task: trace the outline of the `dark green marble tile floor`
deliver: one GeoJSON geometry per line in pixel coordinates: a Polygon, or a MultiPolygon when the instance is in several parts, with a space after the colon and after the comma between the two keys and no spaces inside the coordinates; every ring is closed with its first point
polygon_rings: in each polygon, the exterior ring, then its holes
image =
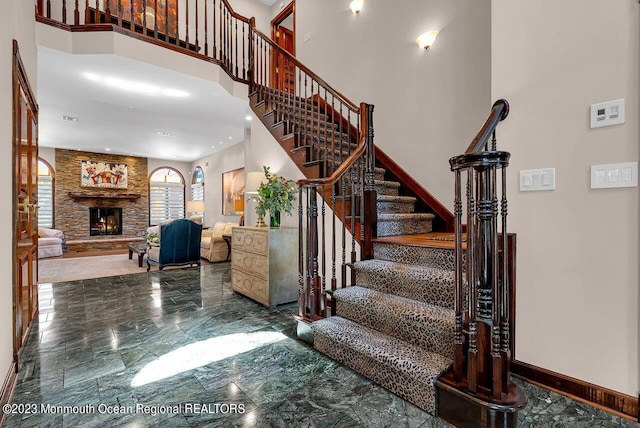
{"type": "MultiPolygon", "coordinates": [[[[295,325],[291,316],[296,308],[295,304],[269,309],[231,291],[229,264],[219,264],[190,268],[43,285],[40,290],[40,316],[32,330],[22,358],[22,366],[12,403],[19,412],[7,416],[6,427],[93,427],[116,426],[141,427],[445,427],[449,425],[388,392],[295,339],[295,325]]],[[[520,383],[529,398],[529,406],[518,416],[521,427],[629,427],[637,425],[537,387],[520,383]]]]}

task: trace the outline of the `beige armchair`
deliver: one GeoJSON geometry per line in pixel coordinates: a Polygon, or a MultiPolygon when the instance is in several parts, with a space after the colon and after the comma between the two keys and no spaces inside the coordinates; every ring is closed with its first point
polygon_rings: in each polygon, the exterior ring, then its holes
{"type": "Polygon", "coordinates": [[[223,239],[223,235],[231,235],[232,227],[237,226],[238,225],[234,223],[216,222],[212,229],[203,230],[200,248],[200,256],[211,262],[221,262],[230,260],[231,256],[231,249],[230,244],[223,239]]]}
{"type": "Polygon", "coordinates": [[[38,258],[40,259],[48,257],[54,257],[61,256],[63,253],[62,245],[64,237],[64,233],[60,230],[40,227],[38,229],[38,258]]]}

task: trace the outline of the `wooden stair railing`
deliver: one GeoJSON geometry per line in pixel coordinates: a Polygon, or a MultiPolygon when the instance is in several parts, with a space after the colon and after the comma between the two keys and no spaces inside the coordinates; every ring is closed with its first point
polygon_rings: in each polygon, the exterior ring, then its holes
{"type": "Polygon", "coordinates": [[[488,418],[496,421],[497,425],[489,424],[485,426],[515,426],[517,422],[516,412],[526,406],[526,396],[510,381],[512,350],[512,329],[510,324],[512,303],[511,289],[513,259],[510,252],[515,251],[507,233],[507,206],[506,171],[511,153],[497,150],[496,127],[509,113],[509,103],[502,99],[495,102],[487,120],[464,154],[450,159],[451,170],[455,173],[454,223],[455,241],[455,331],[454,335],[455,347],[453,370],[438,381],[438,385],[449,400],[440,410],[441,417],[457,425],[470,422],[460,420],[460,408],[455,408],[456,397],[464,401],[462,394],[466,395],[467,405],[474,409],[466,413],[476,418],[488,418]],[[463,260],[463,215],[466,210],[466,261],[463,260]],[[463,199],[463,176],[466,177],[465,194],[463,199]]]}
{"type": "Polygon", "coordinates": [[[201,59],[220,65],[232,79],[245,83],[249,82],[250,20],[234,11],[227,0],[135,0],[74,0],[38,0],[36,6],[36,21],[70,31],[115,31],[201,59]]]}

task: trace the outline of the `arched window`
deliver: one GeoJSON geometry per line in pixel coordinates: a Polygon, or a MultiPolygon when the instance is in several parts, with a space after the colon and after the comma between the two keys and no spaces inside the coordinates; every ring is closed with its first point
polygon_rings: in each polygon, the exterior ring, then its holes
{"type": "Polygon", "coordinates": [[[161,224],[176,219],[185,217],[185,208],[184,177],[176,170],[169,167],[162,167],[157,169],[150,175],[149,184],[150,224],[155,225],[161,224]]]}
{"type": "Polygon", "coordinates": [[[38,180],[37,184],[38,190],[38,227],[53,228],[54,226],[54,173],[53,169],[47,162],[40,158],[39,157],[37,170],[38,180]]]}
{"type": "MultiPolygon", "coordinates": [[[[201,167],[197,166],[193,171],[191,188],[191,200],[195,201],[200,200],[204,201],[204,173],[201,167]]],[[[198,212],[196,213],[202,217],[202,222],[204,225],[204,212],[198,212]]]]}

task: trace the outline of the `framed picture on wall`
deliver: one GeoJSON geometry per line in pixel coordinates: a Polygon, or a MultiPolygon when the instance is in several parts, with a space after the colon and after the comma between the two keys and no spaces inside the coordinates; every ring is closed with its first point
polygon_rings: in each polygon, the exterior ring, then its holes
{"type": "Polygon", "coordinates": [[[241,168],[222,173],[222,215],[236,215],[237,213],[235,207],[235,201],[244,199],[245,186],[244,177],[244,168],[241,168]]]}
{"type": "Polygon", "coordinates": [[[128,165],[109,162],[104,162],[85,160],[81,160],[81,187],[94,187],[107,188],[126,189],[128,186],[128,165]]]}

